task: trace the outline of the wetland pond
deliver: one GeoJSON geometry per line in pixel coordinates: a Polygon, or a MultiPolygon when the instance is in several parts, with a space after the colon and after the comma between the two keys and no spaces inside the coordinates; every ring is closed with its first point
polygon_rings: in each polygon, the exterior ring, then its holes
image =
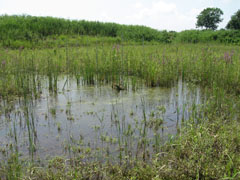
{"type": "Polygon", "coordinates": [[[78,84],[74,78],[62,77],[58,79],[58,89],[57,93],[49,93],[48,86],[48,80],[42,77],[42,92],[39,98],[27,101],[22,98],[18,99],[11,103],[4,101],[1,102],[0,127],[0,143],[1,153],[0,158],[4,159],[8,150],[16,151],[24,157],[32,156],[33,157],[45,158],[50,156],[63,155],[69,156],[74,151],[74,147],[90,147],[93,149],[108,147],[109,152],[114,153],[120,151],[125,148],[136,153],[140,147],[145,148],[150,146],[152,150],[163,143],[170,138],[177,134],[181,125],[196,114],[197,109],[203,104],[205,98],[200,87],[186,83],[184,83],[180,80],[171,87],[167,88],[157,87],[151,88],[146,86],[140,82],[135,84],[134,89],[130,79],[128,81],[126,90],[116,91],[111,84],[91,85],[86,85],[82,79],[78,84]]]}

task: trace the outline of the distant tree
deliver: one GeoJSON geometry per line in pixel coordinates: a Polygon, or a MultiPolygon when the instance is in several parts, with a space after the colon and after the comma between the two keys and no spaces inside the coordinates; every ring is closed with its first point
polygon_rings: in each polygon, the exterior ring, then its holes
{"type": "Polygon", "coordinates": [[[224,19],[219,18],[221,17],[222,14],[223,16],[223,11],[221,9],[217,8],[207,8],[203,10],[197,17],[197,21],[196,25],[197,29],[199,27],[206,27],[204,28],[209,29],[216,30],[218,26],[216,25],[219,23],[224,19]]]}
{"type": "Polygon", "coordinates": [[[238,10],[232,17],[231,15],[231,19],[228,23],[226,27],[227,29],[231,29],[240,30],[240,10],[238,10]]]}

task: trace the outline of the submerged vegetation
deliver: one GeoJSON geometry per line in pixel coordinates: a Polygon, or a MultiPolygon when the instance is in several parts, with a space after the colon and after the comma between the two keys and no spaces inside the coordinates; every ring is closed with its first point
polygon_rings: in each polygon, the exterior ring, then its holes
{"type": "Polygon", "coordinates": [[[0,22],[1,46],[0,53],[0,86],[0,150],[0,179],[152,179],[156,180],[165,179],[240,179],[240,128],[239,124],[240,94],[240,54],[239,47],[233,45],[239,43],[238,35],[240,31],[187,31],[179,33],[165,31],[161,32],[145,27],[120,25],[109,23],[74,21],[45,17],[15,16],[2,16],[0,22]],[[174,105],[174,119],[165,115],[169,113],[169,107],[160,101],[151,104],[157,97],[155,96],[147,102],[145,98],[150,94],[140,97],[136,95],[146,88],[155,89],[154,93],[162,93],[158,88],[173,88],[180,82],[187,83],[193,94],[197,94],[200,90],[194,91],[197,86],[201,90],[202,94],[191,103],[182,101],[181,91],[188,97],[193,96],[185,90],[183,86],[178,86],[177,90],[173,92],[169,103],[174,105]],[[39,147],[41,136],[53,146],[53,137],[44,137],[54,135],[57,141],[61,141],[61,137],[67,137],[62,143],[63,151],[55,157],[56,150],[50,154],[39,147]],[[77,135],[71,134],[79,123],[87,131],[85,122],[92,127],[92,131],[82,135],[80,129],[77,135]],[[173,122],[175,131],[164,134],[168,120],[173,122]],[[133,105],[129,107],[124,95],[133,93],[133,105]],[[94,88],[89,94],[83,86],[94,88]],[[38,152],[44,152],[47,157],[38,156],[38,152]],[[228,45],[213,43],[208,41],[228,43],[228,45]],[[206,42],[205,44],[182,44],[187,43],[206,42]],[[53,102],[61,102],[65,98],[64,104],[58,104],[53,102]],[[75,89],[71,89],[72,84],[76,84],[75,89]],[[107,103],[108,97],[113,101],[107,103]],[[86,93],[85,97],[80,93],[86,93]],[[51,134],[51,130],[56,133],[51,134]]]}

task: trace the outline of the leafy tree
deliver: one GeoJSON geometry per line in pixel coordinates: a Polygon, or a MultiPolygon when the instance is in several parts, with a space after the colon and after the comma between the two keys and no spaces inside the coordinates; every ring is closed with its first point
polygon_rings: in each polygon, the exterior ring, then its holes
{"type": "Polygon", "coordinates": [[[207,8],[203,10],[197,17],[197,21],[196,25],[197,29],[199,27],[206,27],[204,28],[209,29],[216,30],[218,26],[216,25],[219,23],[224,19],[219,18],[221,17],[222,14],[223,16],[223,11],[221,9],[217,8],[207,8]]]}
{"type": "Polygon", "coordinates": [[[240,30],[240,8],[232,17],[231,15],[231,19],[228,23],[226,27],[227,29],[231,29],[240,30]]]}

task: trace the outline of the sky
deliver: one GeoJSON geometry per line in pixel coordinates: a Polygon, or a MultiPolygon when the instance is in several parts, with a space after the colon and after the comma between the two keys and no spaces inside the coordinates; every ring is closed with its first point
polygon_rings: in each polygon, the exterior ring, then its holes
{"type": "Polygon", "coordinates": [[[225,14],[221,17],[225,20],[219,24],[219,28],[224,28],[231,17],[240,7],[240,0],[63,0],[0,0],[0,14],[16,15],[20,15],[24,14],[36,16],[50,16],[78,20],[86,20],[106,22],[113,22],[123,24],[131,24],[148,26],[160,30],[167,30],[180,31],[188,29],[195,29],[196,19],[197,15],[204,9],[208,7],[219,7],[225,14]]]}

